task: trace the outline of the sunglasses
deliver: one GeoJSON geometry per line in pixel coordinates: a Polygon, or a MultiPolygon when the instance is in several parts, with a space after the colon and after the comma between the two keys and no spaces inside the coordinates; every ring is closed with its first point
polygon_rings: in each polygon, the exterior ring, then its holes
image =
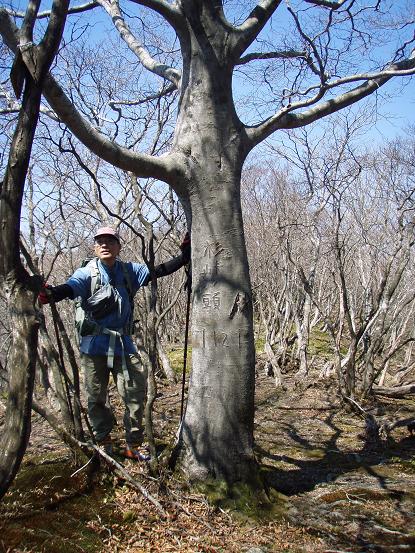
{"type": "Polygon", "coordinates": [[[119,244],[118,240],[116,238],[110,237],[99,237],[95,239],[95,244],[100,246],[104,244],[109,245],[119,244]]]}

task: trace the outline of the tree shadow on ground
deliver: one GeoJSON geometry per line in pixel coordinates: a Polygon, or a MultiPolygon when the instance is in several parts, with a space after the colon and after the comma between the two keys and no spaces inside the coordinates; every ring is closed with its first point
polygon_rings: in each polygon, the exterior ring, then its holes
{"type": "MultiPolygon", "coordinates": [[[[384,469],[392,462],[409,462],[413,465],[412,470],[415,480],[415,465],[413,461],[415,454],[415,437],[405,437],[397,441],[390,439],[386,442],[364,442],[361,448],[344,451],[339,448],[337,444],[342,435],[342,431],[333,423],[331,414],[325,421],[333,431],[332,435],[326,440],[321,440],[317,450],[318,458],[312,458],[316,453],[316,444],[299,434],[296,428],[291,424],[284,425],[287,436],[300,452],[299,458],[284,454],[276,454],[257,444],[255,450],[260,459],[266,485],[288,496],[296,495],[312,491],[316,486],[323,484],[334,483],[343,475],[359,473],[363,484],[369,482],[372,487],[391,492],[395,489],[393,482],[398,471],[394,474],[384,469]],[[281,468],[275,466],[274,462],[282,464],[281,468]]],[[[268,440],[268,443],[280,443],[274,442],[268,440]]]]}
{"type": "Polygon", "coordinates": [[[307,527],[307,533],[323,537],[337,550],[364,553],[396,553],[402,550],[415,551],[413,508],[415,497],[415,437],[402,437],[402,432],[397,440],[391,439],[385,443],[364,441],[357,428],[343,425],[354,422],[349,417],[332,413],[322,419],[316,416],[304,417],[304,409],[301,418],[296,414],[296,420],[278,421],[279,427],[271,438],[268,433],[256,447],[256,452],[261,461],[261,469],[264,482],[269,491],[275,490],[287,497],[287,518],[295,525],[307,527]]]}

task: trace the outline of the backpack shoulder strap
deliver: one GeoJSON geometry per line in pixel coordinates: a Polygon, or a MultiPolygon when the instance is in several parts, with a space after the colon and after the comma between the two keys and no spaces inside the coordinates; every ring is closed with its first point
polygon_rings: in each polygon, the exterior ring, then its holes
{"type": "Polygon", "coordinates": [[[91,274],[91,284],[90,295],[94,294],[98,287],[100,283],[101,278],[100,277],[100,273],[98,265],[98,258],[94,258],[86,265],[89,269],[91,274]]]}
{"type": "MultiPolygon", "coordinates": [[[[78,332],[79,339],[83,336],[101,334],[101,327],[94,322],[91,321],[86,315],[81,298],[77,298],[75,302],[75,326],[78,332]]],[[[90,295],[94,294],[97,290],[101,281],[101,277],[98,265],[98,258],[93,258],[84,261],[81,266],[89,269],[91,280],[90,295]]]]}

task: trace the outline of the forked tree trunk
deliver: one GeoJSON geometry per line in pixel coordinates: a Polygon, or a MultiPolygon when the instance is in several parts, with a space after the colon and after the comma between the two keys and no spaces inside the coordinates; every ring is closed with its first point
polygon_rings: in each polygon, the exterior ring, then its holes
{"type": "Polygon", "coordinates": [[[235,112],[232,95],[232,65],[225,62],[226,34],[216,33],[209,9],[198,13],[207,29],[213,24],[208,46],[192,5],[185,3],[182,7],[188,19],[191,50],[184,55],[183,80],[185,84],[180,102],[180,109],[173,146],[182,162],[182,172],[177,182],[178,193],[182,192],[191,211],[192,273],[193,306],[192,315],[192,366],[187,407],[181,427],[180,456],[186,474],[190,480],[204,480],[210,477],[225,480],[229,483],[241,480],[248,481],[256,474],[253,447],[255,361],[252,299],[240,197],[240,181],[243,162],[249,150],[241,123],[235,112]]]}
{"type": "Polygon", "coordinates": [[[20,214],[24,183],[30,156],[31,147],[36,126],[41,95],[41,91],[29,77],[25,89],[22,107],[11,147],[8,165],[1,190],[0,205],[0,218],[2,222],[0,257],[0,278],[6,294],[12,329],[12,342],[8,364],[11,369],[9,373],[9,385],[4,427],[0,444],[0,498],[6,493],[18,470],[28,443],[30,434],[31,406],[36,364],[39,321],[37,320],[34,306],[36,290],[41,286],[36,277],[30,277],[22,266],[19,255],[19,232],[20,214]]]}

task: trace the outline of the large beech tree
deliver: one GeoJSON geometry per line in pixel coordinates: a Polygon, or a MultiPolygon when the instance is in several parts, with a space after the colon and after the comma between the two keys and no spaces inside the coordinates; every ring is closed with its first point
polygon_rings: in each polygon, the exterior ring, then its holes
{"type": "MultiPolygon", "coordinates": [[[[226,2],[222,0],[137,0],[121,4],[116,0],[99,0],[71,10],[77,13],[105,10],[126,45],[145,69],[163,81],[163,93],[178,89],[179,97],[173,142],[163,155],[155,156],[129,149],[91,124],[72,101],[76,94],[49,74],[44,83],[44,95],[53,111],[75,136],[93,152],[108,162],[139,177],[152,177],[168,183],[181,199],[191,227],[193,294],[192,328],[193,362],[186,413],[181,426],[180,456],[182,466],[191,479],[224,478],[228,481],[249,480],[255,466],[253,451],[254,387],[254,346],[251,289],[241,214],[240,185],[242,165],[253,148],[278,131],[305,126],[378,92],[392,77],[412,75],[415,71],[412,30],[403,23],[414,21],[410,14],[401,10],[393,13],[389,2],[307,0],[285,5],[281,0],[226,2]],[[181,63],[172,63],[174,47],[163,56],[162,42],[148,49],[145,41],[158,30],[154,26],[147,35],[144,22],[155,14],[169,26],[173,41],[178,40],[181,63]],[[238,109],[235,98],[241,95],[240,75],[248,82],[257,77],[266,88],[251,98],[252,110],[238,109]],[[378,54],[384,54],[394,26],[401,31],[388,58],[379,61],[378,54]],[[376,44],[386,42],[383,50],[372,44],[372,35],[378,29],[376,44]],[[288,32],[279,30],[285,25],[288,32]]],[[[10,12],[2,12],[0,30],[9,48],[17,49],[17,31],[10,12]]]]}

